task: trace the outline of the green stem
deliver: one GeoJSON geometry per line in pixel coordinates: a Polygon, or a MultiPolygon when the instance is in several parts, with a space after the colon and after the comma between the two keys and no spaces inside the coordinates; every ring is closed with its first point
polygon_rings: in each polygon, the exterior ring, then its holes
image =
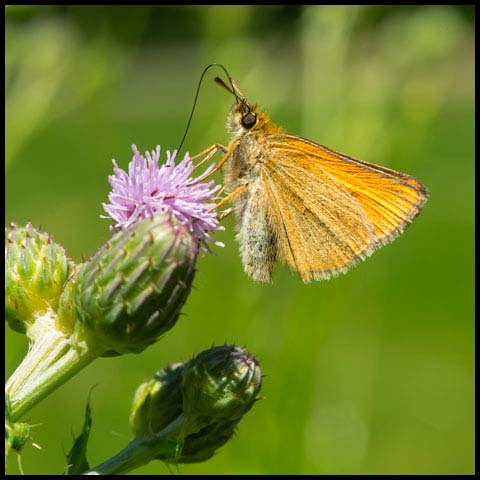
{"type": "Polygon", "coordinates": [[[29,351],[23,361],[12,375],[6,384],[5,391],[9,404],[9,415],[10,421],[15,422],[36,404],[86,366],[97,357],[98,353],[89,348],[79,348],[71,345],[70,337],[52,327],[54,314],[50,312],[37,321],[49,326],[35,335],[29,351]]]}
{"type": "Polygon", "coordinates": [[[118,453],[113,457],[84,474],[85,475],[103,475],[124,474],[134,469],[147,464],[154,459],[174,459],[178,454],[178,446],[184,436],[185,424],[183,413],[175,420],[159,433],[147,436],[137,437],[118,453]]]}

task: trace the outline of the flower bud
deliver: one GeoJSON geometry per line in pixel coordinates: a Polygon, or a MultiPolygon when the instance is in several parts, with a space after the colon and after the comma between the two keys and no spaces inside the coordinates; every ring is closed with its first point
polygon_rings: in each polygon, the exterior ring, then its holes
{"type": "Polygon", "coordinates": [[[147,435],[159,432],[177,418],[182,412],[182,382],[181,377],[184,367],[184,363],[177,363],[158,371],[151,380],[144,382],[137,390],[134,397],[130,419],[130,425],[135,436],[147,435]]]}
{"type": "Polygon", "coordinates": [[[214,422],[226,422],[238,419],[246,413],[252,406],[258,395],[261,385],[261,371],[257,360],[244,349],[231,345],[225,345],[202,352],[191,360],[186,366],[182,376],[183,388],[183,413],[187,418],[196,419],[197,423],[205,425],[214,422]]]}
{"type": "Polygon", "coordinates": [[[131,427],[136,437],[160,434],[165,428],[168,432],[174,424],[180,422],[176,439],[181,448],[174,456],[171,450],[161,451],[155,458],[172,463],[190,463],[203,461],[209,458],[233,436],[236,427],[245,413],[249,411],[257,397],[261,386],[261,372],[257,360],[243,349],[234,346],[226,345],[208,350],[201,353],[188,362],[175,364],[157,372],[152,380],[144,382],[138,389],[134,398],[130,420],[131,427]]]}
{"type": "Polygon", "coordinates": [[[196,433],[186,437],[179,458],[166,459],[158,458],[170,463],[193,463],[205,461],[212,457],[216,451],[230,440],[235,432],[236,427],[241,419],[239,419],[229,422],[219,422],[208,425],[196,433]]]}
{"type": "Polygon", "coordinates": [[[30,436],[30,428],[29,424],[25,423],[13,423],[11,424],[6,422],[5,427],[5,454],[6,456],[12,451],[20,452],[30,436]]]}
{"type": "Polygon", "coordinates": [[[13,223],[6,229],[5,248],[5,309],[6,319],[14,330],[23,333],[33,324],[36,318],[49,310],[57,310],[59,299],[73,265],[68,259],[63,248],[52,240],[46,233],[39,232],[29,223],[24,227],[18,227],[13,223]]]}
{"type": "Polygon", "coordinates": [[[161,335],[174,326],[190,290],[194,275],[194,266],[198,250],[197,243],[183,226],[165,216],[157,216],[140,222],[133,227],[115,234],[97,253],[90,261],[82,265],[78,273],[75,299],[77,314],[80,324],[101,347],[105,355],[140,352],[155,341],[161,335]]]}
{"type": "Polygon", "coordinates": [[[10,415],[9,413],[10,403],[7,395],[5,403],[5,460],[7,460],[8,455],[13,451],[19,453],[29,438],[30,436],[30,425],[26,423],[14,423],[10,421],[10,415]]]}

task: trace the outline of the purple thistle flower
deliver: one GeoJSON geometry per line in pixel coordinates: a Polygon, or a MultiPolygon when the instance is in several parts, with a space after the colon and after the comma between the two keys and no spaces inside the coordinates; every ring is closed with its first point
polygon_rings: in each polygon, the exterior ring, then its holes
{"type": "MultiPolygon", "coordinates": [[[[214,186],[214,181],[204,182],[198,182],[196,178],[191,177],[194,167],[188,152],[180,163],[175,164],[176,150],[172,154],[167,149],[167,161],[159,167],[160,146],[156,146],[156,151],[146,152],[146,158],[141,155],[136,146],[132,145],[134,156],[128,167],[128,174],[118,166],[113,159],[114,174],[108,177],[112,190],[109,194],[109,204],[103,203],[103,207],[108,216],[100,216],[105,219],[111,217],[116,223],[110,229],[125,229],[139,221],[160,214],[165,213],[186,226],[193,237],[197,239],[209,251],[207,240],[219,246],[224,246],[222,242],[215,241],[209,232],[225,229],[218,224],[217,214],[215,210],[208,210],[215,205],[213,202],[216,192],[220,189],[220,185],[214,186]]],[[[214,168],[213,164],[205,171],[205,175],[214,168]]]]}

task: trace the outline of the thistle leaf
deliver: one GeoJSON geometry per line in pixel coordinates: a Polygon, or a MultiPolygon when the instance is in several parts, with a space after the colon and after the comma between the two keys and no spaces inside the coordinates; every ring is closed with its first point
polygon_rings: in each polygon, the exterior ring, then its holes
{"type": "Polygon", "coordinates": [[[65,475],[77,475],[90,469],[86,456],[87,452],[87,446],[92,422],[90,402],[90,395],[88,396],[85,412],[85,418],[81,434],[76,438],[70,451],[66,457],[67,463],[65,471],[65,475]]]}

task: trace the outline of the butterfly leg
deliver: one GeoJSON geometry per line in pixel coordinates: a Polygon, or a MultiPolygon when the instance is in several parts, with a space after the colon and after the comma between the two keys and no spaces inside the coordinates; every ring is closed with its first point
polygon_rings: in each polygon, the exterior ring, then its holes
{"type": "Polygon", "coordinates": [[[233,212],[233,208],[231,207],[219,213],[218,217],[219,221],[223,220],[225,218],[233,212]]]}
{"type": "Polygon", "coordinates": [[[223,185],[218,192],[216,198],[215,196],[214,200],[220,200],[222,195],[224,192],[226,188],[225,185],[223,185]]]}
{"type": "Polygon", "coordinates": [[[209,212],[218,208],[226,203],[231,201],[234,198],[246,190],[248,184],[244,184],[235,189],[235,190],[222,199],[220,202],[210,209],[208,210],[209,212]]]}
{"type": "MultiPolygon", "coordinates": [[[[211,171],[209,171],[206,175],[204,174],[199,177],[195,183],[201,182],[210,176],[214,173],[219,170],[232,154],[238,145],[238,141],[234,142],[231,142],[228,147],[224,153],[224,155],[211,171]]],[[[210,148],[216,147],[219,144],[216,144],[210,148]]],[[[215,152],[219,150],[216,148],[215,152]]],[[[224,148],[226,147],[221,147],[224,148]]]]}
{"type": "Polygon", "coordinates": [[[211,151],[218,152],[216,151],[221,151],[225,153],[228,149],[226,147],[220,144],[213,144],[211,145],[195,155],[190,157],[192,161],[196,159],[205,155],[210,154],[211,151]]]}
{"type": "Polygon", "coordinates": [[[204,157],[195,167],[195,169],[196,169],[211,159],[218,151],[222,151],[223,153],[227,153],[227,148],[220,144],[214,144],[203,150],[194,156],[193,155],[190,159],[193,161],[197,159],[197,158],[204,157]]]}

